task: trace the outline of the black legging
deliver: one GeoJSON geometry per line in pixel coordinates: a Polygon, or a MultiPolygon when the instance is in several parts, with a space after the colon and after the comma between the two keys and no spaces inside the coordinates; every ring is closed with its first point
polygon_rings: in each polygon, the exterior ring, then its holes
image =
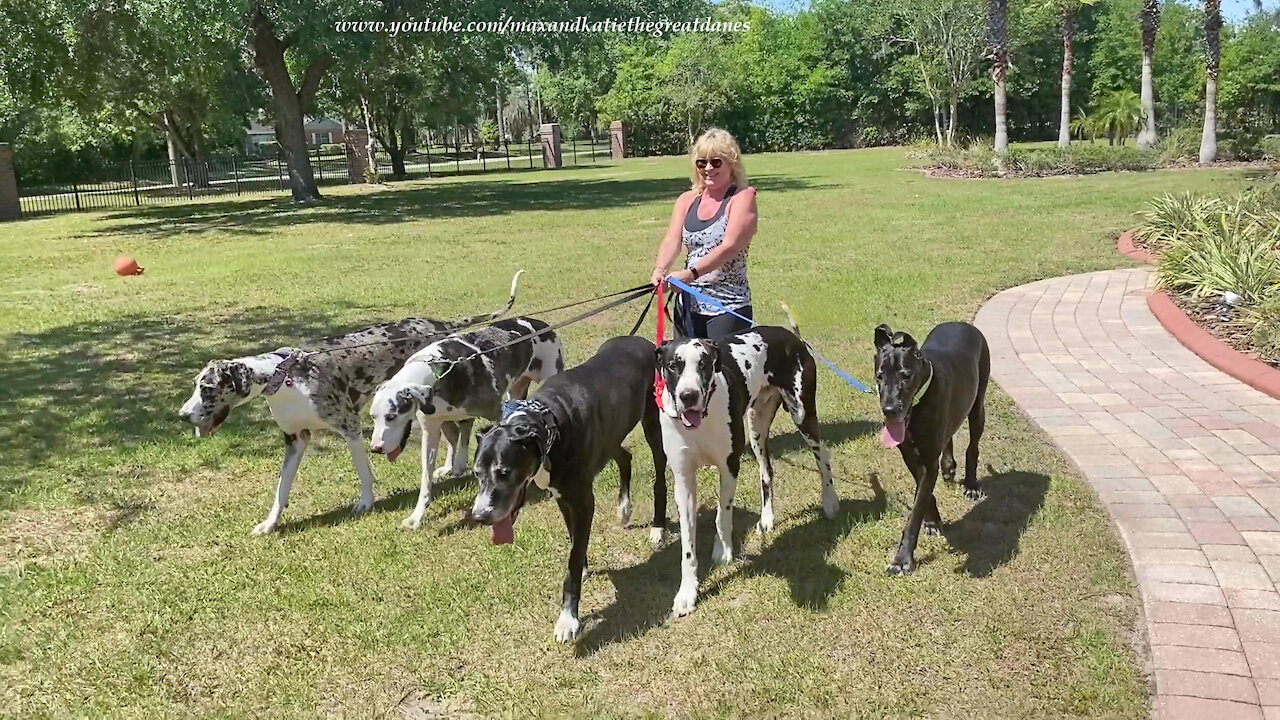
{"type": "MultiPolygon", "coordinates": [[[[724,313],[713,315],[705,315],[692,311],[690,319],[692,326],[692,337],[715,340],[717,341],[730,334],[750,328],[752,324],[729,313],[724,313]]],[[[735,312],[747,318],[753,318],[752,306],[748,305],[741,308],[736,308],[735,312]]],[[[676,335],[681,338],[688,337],[684,329],[677,324],[676,335]]]]}

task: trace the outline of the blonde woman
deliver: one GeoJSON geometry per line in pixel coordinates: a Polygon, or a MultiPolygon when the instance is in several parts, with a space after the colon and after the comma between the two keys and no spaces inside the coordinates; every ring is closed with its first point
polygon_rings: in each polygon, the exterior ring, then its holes
{"type": "MultiPolygon", "coordinates": [[[[751,295],[747,277],[748,248],[757,228],[756,190],[748,185],[737,142],[724,130],[712,127],[699,137],[691,150],[692,188],[677,198],[666,234],[659,247],[651,280],[655,286],[670,277],[692,285],[724,306],[747,318],[752,318],[751,295]],[[684,270],[667,273],[683,247],[688,252],[684,270]]],[[[682,310],[677,313],[676,328],[680,336],[718,340],[728,334],[751,327],[749,323],[705,301],[686,297],[681,292],[682,310]]]]}

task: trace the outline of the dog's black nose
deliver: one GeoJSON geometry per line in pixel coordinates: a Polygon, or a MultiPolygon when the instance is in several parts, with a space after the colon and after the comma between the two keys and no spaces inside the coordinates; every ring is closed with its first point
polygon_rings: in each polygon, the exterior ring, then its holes
{"type": "Polygon", "coordinates": [[[679,398],[686,406],[696,404],[700,397],[700,392],[692,389],[687,389],[679,392],[679,398]]]}
{"type": "Polygon", "coordinates": [[[882,407],[883,414],[888,417],[894,417],[900,414],[902,409],[900,404],[884,404],[882,407]]]}

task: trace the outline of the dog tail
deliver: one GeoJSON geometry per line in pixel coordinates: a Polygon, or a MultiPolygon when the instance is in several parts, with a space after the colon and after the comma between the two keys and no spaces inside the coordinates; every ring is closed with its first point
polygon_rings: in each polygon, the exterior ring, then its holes
{"type": "Polygon", "coordinates": [[[799,326],[795,315],[791,308],[785,303],[780,303],[782,308],[786,312],[791,330],[799,337],[801,337],[799,326]]]}
{"type": "Polygon", "coordinates": [[[499,319],[513,308],[516,299],[519,283],[519,279],[524,271],[519,269],[512,278],[510,293],[507,303],[493,312],[485,313],[465,318],[460,321],[460,325],[469,326],[499,319]]]}

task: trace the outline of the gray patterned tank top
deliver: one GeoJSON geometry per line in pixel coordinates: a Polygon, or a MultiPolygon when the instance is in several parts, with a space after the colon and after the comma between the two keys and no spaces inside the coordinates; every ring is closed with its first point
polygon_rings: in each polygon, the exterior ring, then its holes
{"type": "MultiPolygon", "coordinates": [[[[686,269],[719,246],[725,240],[728,220],[726,211],[730,199],[738,189],[731,186],[715,216],[707,221],[697,218],[702,196],[698,196],[688,210],[682,230],[683,243],[687,251],[686,269]]],[[[710,283],[695,283],[696,287],[728,308],[736,310],[751,304],[751,297],[746,266],[748,251],[744,249],[723,263],[715,272],[720,276],[710,283]]],[[[696,310],[699,314],[714,315],[722,313],[720,309],[699,299],[696,310]]]]}

